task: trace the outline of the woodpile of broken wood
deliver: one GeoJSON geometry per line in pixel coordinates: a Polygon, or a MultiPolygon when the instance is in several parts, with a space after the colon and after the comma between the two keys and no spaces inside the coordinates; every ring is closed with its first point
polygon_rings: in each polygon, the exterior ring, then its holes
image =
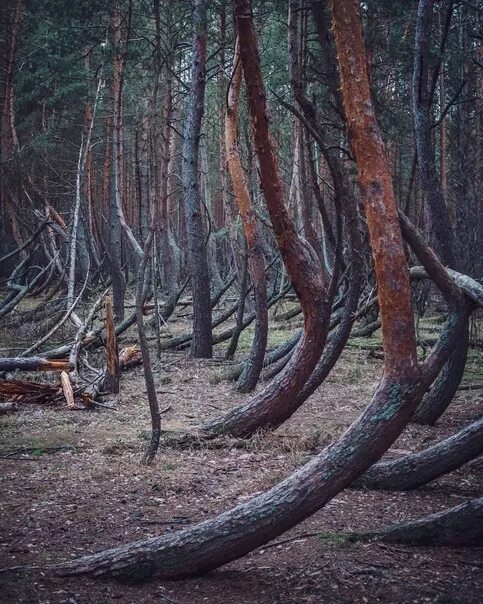
{"type": "Polygon", "coordinates": [[[91,407],[93,402],[92,398],[89,394],[82,392],[74,392],[71,384],[71,390],[67,387],[68,374],[65,372],[61,372],[61,384],[55,384],[26,380],[0,379],[0,414],[11,412],[17,410],[20,404],[42,404],[55,406],[64,405],[72,409],[82,409],[91,407]]]}
{"type": "MultiPolygon", "coordinates": [[[[0,372],[15,371],[52,371],[59,372],[59,382],[53,383],[19,379],[0,379],[0,415],[16,411],[23,404],[43,404],[51,406],[61,406],[70,409],[83,409],[90,408],[95,404],[93,394],[84,389],[76,388],[71,375],[71,366],[68,359],[61,359],[49,360],[38,357],[29,358],[0,358],[0,372]]],[[[125,346],[120,352],[118,364],[120,370],[126,370],[142,363],[141,348],[137,345],[125,346]]]]}

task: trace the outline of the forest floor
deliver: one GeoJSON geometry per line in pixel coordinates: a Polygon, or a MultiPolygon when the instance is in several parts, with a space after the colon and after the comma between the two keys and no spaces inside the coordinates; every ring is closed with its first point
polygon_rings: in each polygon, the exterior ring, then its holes
{"type": "MultiPolygon", "coordinates": [[[[211,517],[274,486],[342,432],[366,406],[380,376],[381,362],[366,350],[354,347],[347,349],[321,389],[277,432],[249,440],[245,449],[234,448],[228,438],[225,447],[184,450],[161,450],[151,468],[139,464],[149,433],[150,424],[142,366],[123,373],[120,396],[104,401],[117,409],[88,411],[24,404],[17,413],[0,419],[0,568],[21,565],[43,566],[134,540],[143,539],[179,529],[211,517]]],[[[483,549],[424,548],[388,545],[376,542],[354,544],[345,542],[341,534],[379,528],[395,522],[417,518],[481,495],[481,459],[425,487],[406,493],[347,489],[316,514],[268,546],[203,577],[175,582],[153,581],[143,585],[132,586],[83,578],[55,579],[40,571],[0,574],[0,603],[90,604],[159,602],[169,604],[261,604],[381,602],[386,603],[434,602],[445,604],[483,602],[483,549]]],[[[164,430],[185,430],[205,419],[214,417],[245,399],[228,383],[213,380],[223,366],[222,361],[195,361],[183,353],[164,353],[154,368],[164,430]]],[[[462,390],[436,427],[409,425],[388,454],[395,457],[420,449],[451,434],[481,415],[483,408],[482,389],[462,390]]],[[[482,384],[481,351],[474,351],[463,383],[482,384]]],[[[283,330],[272,332],[272,339],[284,340],[290,332],[283,330]]],[[[136,340],[134,330],[123,338],[125,345],[136,340]]],[[[12,336],[4,331],[0,345],[5,347],[12,336]]]]}

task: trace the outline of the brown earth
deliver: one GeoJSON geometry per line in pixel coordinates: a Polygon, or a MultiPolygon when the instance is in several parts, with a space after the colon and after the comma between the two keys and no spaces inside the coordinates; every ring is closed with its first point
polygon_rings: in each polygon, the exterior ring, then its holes
{"type": "MultiPolygon", "coordinates": [[[[118,410],[75,411],[59,408],[23,404],[18,413],[0,419],[0,567],[23,565],[43,566],[115,545],[172,531],[212,516],[272,487],[345,429],[369,401],[380,374],[381,360],[371,358],[369,351],[352,348],[345,352],[323,387],[277,432],[250,440],[244,449],[234,448],[230,439],[219,449],[162,450],[151,468],[139,464],[149,433],[149,416],[141,366],[123,374],[120,398],[104,400],[118,410]]],[[[208,575],[196,579],[131,586],[87,579],[52,579],[43,569],[0,574],[0,602],[5,603],[37,603],[94,604],[161,602],[183,604],[269,604],[353,602],[408,603],[412,602],[475,603],[483,601],[483,549],[415,548],[372,543],[349,544],[341,538],[343,532],[377,529],[393,522],[412,519],[481,495],[480,464],[477,460],[458,471],[409,494],[346,490],[311,518],[271,544],[208,575]]],[[[200,420],[213,417],[244,399],[225,382],[214,384],[213,375],[220,370],[221,362],[196,362],[182,353],[165,353],[155,371],[164,430],[186,430],[200,420]]],[[[391,450],[393,457],[417,450],[457,430],[481,414],[483,403],[482,389],[462,390],[438,425],[432,428],[410,425],[391,450]]],[[[481,383],[481,352],[473,352],[464,383],[481,383]]],[[[277,338],[284,339],[288,333],[275,332],[277,338]]],[[[134,332],[124,340],[134,342],[134,332]]]]}

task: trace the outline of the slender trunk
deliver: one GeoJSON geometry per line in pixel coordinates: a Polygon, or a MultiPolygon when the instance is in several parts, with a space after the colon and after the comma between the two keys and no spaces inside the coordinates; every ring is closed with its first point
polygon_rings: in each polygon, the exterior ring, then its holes
{"type": "Polygon", "coordinates": [[[118,210],[122,210],[121,187],[122,136],[122,118],[121,114],[122,108],[121,100],[122,90],[122,71],[121,38],[121,15],[117,4],[113,16],[115,53],[113,69],[113,117],[112,140],[111,169],[109,215],[109,248],[113,294],[114,315],[117,321],[122,321],[124,317],[124,295],[126,286],[121,264],[122,246],[121,222],[118,210]]]}
{"type": "Polygon", "coordinates": [[[237,383],[237,387],[240,391],[248,392],[254,389],[262,370],[268,335],[267,289],[263,256],[254,208],[250,196],[238,149],[237,134],[237,122],[239,97],[242,81],[242,69],[239,52],[239,43],[237,39],[233,62],[233,71],[228,98],[228,104],[225,119],[225,143],[227,163],[231,178],[236,200],[244,228],[248,257],[249,270],[253,287],[256,318],[256,323],[253,344],[244,370],[237,383]]]}
{"type": "Polygon", "coordinates": [[[419,0],[418,14],[416,30],[414,64],[411,99],[416,147],[421,185],[425,198],[431,234],[436,250],[444,264],[455,267],[455,242],[435,161],[434,145],[432,139],[431,116],[432,95],[429,86],[429,64],[433,0],[419,0]]]}
{"type": "MultiPolygon", "coordinates": [[[[150,412],[152,429],[150,443],[143,458],[143,463],[149,465],[153,461],[158,449],[161,431],[161,420],[154,379],[152,369],[149,347],[144,324],[143,309],[145,286],[145,275],[154,236],[154,229],[152,229],[149,234],[146,240],[142,259],[139,265],[137,277],[136,294],[136,320],[143,361],[143,368],[150,412]]],[[[153,280],[157,279],[157,275],[152,275],[153,280]]]]}
{"type": "Polygon", "coordinates": [[[206,8],[203,0],[194,0],[192,15],[193,31],[191,82],[184,133],[182,171],[186,227],[188,238],[188,250],[192,281],[193,297],[193,336],[191,350],[192,355],[197,358],[211,358],[212,352],[210,286],[206,244],[207,240],[203,219],[203,211],[199,189],[198,159],[201,125],[204,107],[204,99],[206,75],[206,55],[207,33],[206,8]]]}
{"type": "MultiPolygon", "coordinates": [[[[22,0],[16,0],[15,7],[12,18],[10,34],[7,39],[4,84],[4,100],[2,110],[0,133],[0,202],[3,202],[10,226],[11,234],[17,247],[24,245],[14,201],[7,176],[6,163],[12,151],[19,148],[19,143],[15,123],[14,98],[14,77],[18,35],[22,14],[22,0]]],[[[27,257],[23,251],[22,256],[27,257]]]]}

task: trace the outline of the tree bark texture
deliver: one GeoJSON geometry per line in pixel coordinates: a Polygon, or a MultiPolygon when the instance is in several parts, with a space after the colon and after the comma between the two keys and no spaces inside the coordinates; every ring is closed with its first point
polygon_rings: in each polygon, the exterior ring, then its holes
{"type": "Polygon", "coordinates": [[[49,360],[39,357],[19,358],[0,358],[0,372],[9,371],[69,371],[70,367],[68,359],[49,360]]]}
{"type": "Polygon", "coordinates": [[[228,104],[225,119],[225,144],[227,163],[238,208],[244,228],[248,257],[248,263],[253,288],[256,319],[254,337],[249,357],[246,362],[245,367],[237,382],[237,389],[243,392],[250,392],[255,388],[262,370],[268,335],[268,319],[267,292],[264,261],[256,219],[240,157],[237,138],[238,105],[243,73],[239,51],[239,43],[237,38],[234,55],[231,85],[228,94],[228,104]]]}
{"type": "Polygon", "coordinates": [[[205,426],[206,433],[212,435],[227,433],[237,436],[247,436],[259,429],[277,427],[292,415],[301,404],[294,404],[296,395],[312,372],[324,348],[329,322],[330,304],[327,298],[327,291],[321,277],[322,271],[320,263],[312,249],[298,234],[284,205],[283,188],[270,135],[265,91],[260,68],[260,64],[253,22],[250,16],[250,2],[236,2],[235,3],[235,21],[240,47],[240,56],[246,83],[249,109],[254,127],[254,137],[260,168],[261,183],[276,239],[289,277],[304,312],[304,334],[290,361],[282,372],[262,391],[249,402],[205,426]]]}
{"type": "MultiPolygon", "coordinates": [[[[148,465],[154,460],[158,449],[161,431],[161,419],[151,362],[148,340],[147,340],[144,322],[143,309],[145,290],[144,286],[146,269],[149,261],[151,248],[153,243],[154,232],[152,228],[146,240],[143,253],[143,257],[139,265],[138,269],[136,289],[136,320],[142,356],[143,368],[150,412],[151,418],[151,439],[145,454],[143,458],[143,462],[148,465]]],[[[153,279],[157,279],[157,275],[153,274],[153,279]]]]}
{"type": "Polygon", "coordinates": [[[119,365],[119,360],[117,340],[115,330],[113,312],[112,300],[110,296],[106,296],[105,303],[105,322],[106,344],[106,374],[104,383],[104,387],[107,391],[115,394],[119,393],[120,374],[119,365]]]}
{"type": "Polygon", "coordinates": [[[400,459],[379,462],[373,466],[356,482],[357,486],[363,486],[371,489],[394,490],[408,490],[417,488],[450,472],[477,457],[483,452],[483,419],[479,419],[454,435],[435,444],[422,451],[410,454],[400,459]]]}
{"type": "Polygon", "coordinates": [[[483,540],[483,498],[471,500],[453,508],[441,511],[421,519],[395,525],[376,535],[383,541],[393,543],[401,543],[419,546],[480,547],[483,540]]]}
{"type": "Polygon", "coordinates": [[[421,186],[425,196],[430,229],[437,253],[444,264],[456,268],[455,244],[454,235],[451,227],[438,172],[436,166],[434,145],[432,141],[431,114],[432,97],[429,84],[430,69],[429,65],[433,8],[434,0],[419,0],[416,28],[413,77],[411,98],[415,137],[421,186]]]}
{"type": "Polygon", "coordinates": [[[207,256],[207,239],[203,219],[203,210],[200,196],[198,170],[198,155],[205,94],[207,29],[205,0],[194,0],[192,13],[193,29],[191,83],[185,121],[182,160],[182,176],[186,226],[188,238],[188,253],[192,279],[193,301],[193,334],[191,352],[195,358],[211,358],[212,354],[210,283],[207,256]]]}
{"type": "Polygon", "coordinates": [[[122,139],[122,58],[120,46],[121,42],[121,15],[117,4],[113,16],[113,21],[115,52],[113,67],[113,103],[112,138],[112,154],[109,162],[111,171],[110,178],[109,207],[109,259],[112,281],[114,314],[116,321],[122,321],[124,317],[124,299],[126,284],[122,269],[122,259],[121,255],[122,245],[122,236],[121,225],[118,212],[118,206],[122,206],[120,175],[121,171],[120,163],[122,159],[121,143],[122,139]]]}

